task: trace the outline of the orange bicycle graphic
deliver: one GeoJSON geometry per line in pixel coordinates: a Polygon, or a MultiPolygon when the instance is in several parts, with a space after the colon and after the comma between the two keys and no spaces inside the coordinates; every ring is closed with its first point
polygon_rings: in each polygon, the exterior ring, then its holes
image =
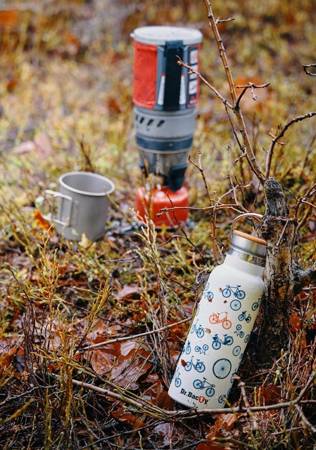
{"type": "Polygon", "coordinates": [[[222,324],[222,327],[225,329],[230,329],[232,325],[232,323],[228,318],[228,313],[226,312],[222,312],[224,313],[214,313],[209,316],[209,323],[212,324],[222,324]],[[224,315],[222,318],[219,316],[224,315]]]}

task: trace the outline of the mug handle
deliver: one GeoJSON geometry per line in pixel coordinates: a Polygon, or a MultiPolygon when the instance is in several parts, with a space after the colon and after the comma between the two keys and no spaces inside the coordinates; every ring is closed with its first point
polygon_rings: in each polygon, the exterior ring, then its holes
{"type": "Polygon", "coordinates": [[[47,197],[51,197],[55,199],[59,199],[61,203],[60,208],[62,211],[63,207],[63,203],[67,201],[70,203],[69,208],[69,214],[65,221],[63,221],[52,215],[52,213],[43,216],[46,220],[65,227],[70,225],[72,217],[73,209],[73,199],[69,196],[62,194],[59,192],[51,190],[45,190],[44,193],[43,200],[43,204],[47,198],[47,197]]]}

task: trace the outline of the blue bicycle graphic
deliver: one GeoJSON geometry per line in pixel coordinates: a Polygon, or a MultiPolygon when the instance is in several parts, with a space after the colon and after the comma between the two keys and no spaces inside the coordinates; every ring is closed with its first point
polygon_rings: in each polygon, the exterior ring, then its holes
{"type": "Polygon", "coordinates": [[[193,387],[198,390],[205,389],[205,395],[208,397],[213,397],[215,393],[215,386],[214,384],[210,384],[204,376],[203,379],[204,380],[196,379],[193,382],[193,387]]]}
{"type": "Polygon", "coordinates": [[[238,325],[237,323],[236,328],[234,332],[234,335],[235,333],[238,337],[243,338],[245,334],[243,330],[242,332],[242,327],[239,323],[238,325]]]}
{"type": "Polygon", "coordinates": [[[226,403],[227,399],[228,398],[224,395],[220,395],[218,398],[218,403],[222,405],[224,405],[226,403]]]}
{"type": "Polygon", "coordinates": [[[205,371],[206,367],[204,363],[201,360],[197,359],[195,363],[193,361],[194,357],[192,356],[190,361],[186,362],[186,366],[185,364],[184,369],[186,371],[191,371],[193,367],[197,372],[201,373],[205,371]]]}
{"type": "Polygon", "coordinates": [[[249,313],[248,315],[246,311],[244,311],[238,316],[238,320],[241,321],[245,320],[248,324],[251,320],[251,317],[249,313]]]}
{"type": "Polygon", "coordinates": [[[241,300],[245,298],[246,294],[244,290],[240,289],[241,285],[234,286],[226,285],[227,286],[223,289],[220,288],[221,294],[222,292],[223,297],[228,298],[233,294],[233,296],[239,300],[241,300]]]}
{"type": "Polygon", "coordinates": [[[213,337],[212,348],[215,350],[219,350],[223,344],[228,346],[232,345],[234,341],[232,336],[230,336],[226,334],[223,337],[223,339],[219,338],[218,334],[215,334],[213,337]]]}
{"type": "Polygon", "coordinates": [[[203,338],[204,334],[205,334],[204,329],[201,324],[196,323],[195,325],[194,323],[191,329],[190,334],[191,334],[195,333],[198,338],[203,338]]]}
{"type": "Polygon", "coordinates": [[[258,301],[253,303],[251,307],[252,311],[256,311],[258,308],[260,304],[260,300],[258,301]]]}
{"type": "Polygon", "coordinates": [[[244,342],[247,343],[248,343],[250,338],[250,334],[247,334],[244,339],[244,342]]]}
{"type": "Polygon", "coordinates": [[[196,345],[194,350],[196,351],[194,352],[201,354],[206,355],[206,353],[209,349],[209,346],[206,344],[201,345],[203,346],[196,345]]]}
{"type": "Polygon", "coordinates": [[[191,353],[191,345],[189,340],[186,345],[183,348],[182,354],[183,352],[183,354],[187,354],[187,355],[191,353]]]}
{"type": "Polygon", "coordinates": [[[182,382],[180,377],[180,373],[179,369],[178,369],[175,375],[174,383],[177,388],[180,387],[182,382]]]}
{"type": "Polygon", "coordinates": [[[207,290],[205,294],[208,301],[211,302],[212,302],[212,301],[214,298],[214,293],[212,291],[208,290],[207,290]]]}

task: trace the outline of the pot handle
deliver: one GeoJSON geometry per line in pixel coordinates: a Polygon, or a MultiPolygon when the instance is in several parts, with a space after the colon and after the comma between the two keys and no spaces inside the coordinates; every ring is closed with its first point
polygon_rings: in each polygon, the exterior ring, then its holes
{"type": "Polygon", "coordinates": [[[60,201],[60,211],[63,212],[64,206],[66,202],[69,202],[69,213],[65,221],[63,221],[58,218],[51,213],[46,214],[48,215],[43,215],[44,219],[45,219],[49,222],[50,222],[66,227],[66,226],[70,226],[72,218],[73,210],[73,199],[69,196],[63,194],[59,192],[51,190],[45,190],[44,193],[42,204],[46,201],[48,197],[51,197],[60,201]]]}

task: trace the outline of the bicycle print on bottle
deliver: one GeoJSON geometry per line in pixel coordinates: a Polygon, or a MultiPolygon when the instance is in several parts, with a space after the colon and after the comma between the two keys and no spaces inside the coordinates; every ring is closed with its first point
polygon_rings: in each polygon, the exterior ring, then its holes
{"type": "Polygon", "coordinates": [[[177,388],[180,387],[182,382],[180,376],[180,371],[178,368],[177,371],[175,375],[175,380],[174,378],[175,385],[177,388]]]}
{"type": "Polygon", "coordinates": [[[228,346],[232,345],[234,341],[232,336],[225,334],[222,339],[217,335],[219,334],[215,334],[212,339],[212,348],[215,350],[219,350],[222,346],[223,345],[228,346]]]}
{"type": "Polygon", "coordinates": [[[228,317],[228,313],[226,312],[222,312],[224,313],[212,313],[209,317],[209,323],[212,324],[221,324],[224,329],[230,329],[232,325],[232,323],[230,319],[228,317]],[[221,316],[222,314],[222,318],[221,316]]]}
{"type": "Polygon", "coordinates": [[[193,382],[193,386],[195,389],[200,390],[205,389],[205,395],[210,398],[214,396],[215,392],[215,385],[208,382],[206,378],[204,376],[203,379],[204,380],[196,379],[193,382]]]}
{"type": "Polygon", "coordinates": [[[205,333],[204,329],[201,324],[198,324],[198,320],[192,327],[190,333],[191,334],[196,334],[197,337],[201,339],[202,338],[203,338],[205,333]]]}
{"type": "Polygon", "coordinates": [[[201,355],[206,355],[206,354],[209,349],[209,345],[205,344],[201,345],[200,347],[200,345],[196,345],[194,349],[196,353],[199,353],[201,355]]]}
{"type": "Polygon", "coordinates": [[[226,286],[224,289],[220,288],[219,290],[221,291],[222,295],[224,298],[228,298],[232,295],[239,300],[243,300],[245,298],[246,294],[247,293],[243,290],[239,288],[241,288],[241,285],[234,286],[226,285],[226,286]]]}
{"type": "Polygon", "coordinates": [[[194,356],[191,356],[191,358],[189,362],[188,360],[184,366],[184,370],[187,371],[191,371],[193,367],[197,372],[201,373],[205,371],[206,370],[206,366],[205,365],[200,359],[196,359],[196,361],[194,364],[194,356]]]}
{"type": "Polygon", "coordinates": [[[191,352],[191,345],[189,340],[186,345],[183,348],[182,353],[185,354],[189,355],[191,352]]]}
{"type": "Polygon", "coordinates": [[[246,311],[244,311],[238,316],[238,320],[241,321],[245,320],[248,324],[251,320],[251,317],[249,313],[248,315],[246,311]]]}

